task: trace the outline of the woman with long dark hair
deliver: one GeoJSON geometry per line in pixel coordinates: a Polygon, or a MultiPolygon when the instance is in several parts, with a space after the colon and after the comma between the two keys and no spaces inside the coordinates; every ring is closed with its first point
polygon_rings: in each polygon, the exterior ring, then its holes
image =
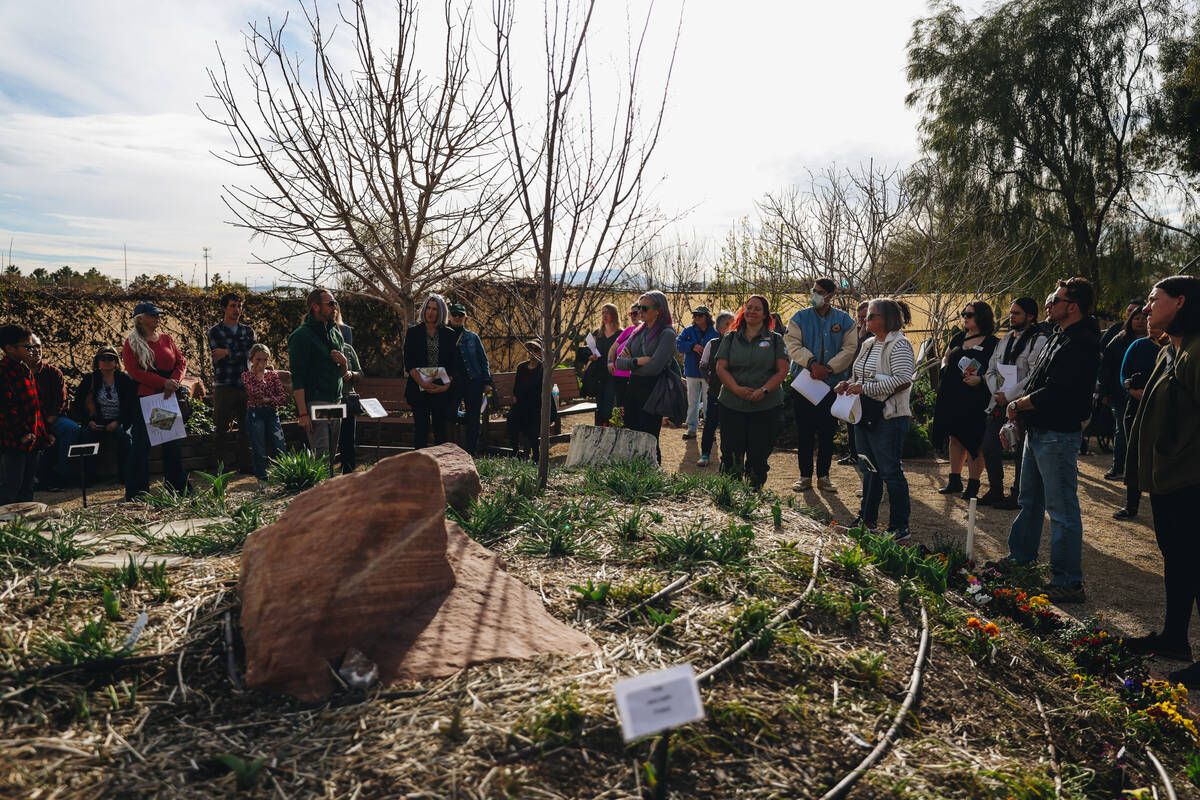
{"type": "Polygon", "coordinates": [[[632,305],[628,314],[629,325],[620,333],[614,343],[610,348],[606,359],[608,363],[608,371],[613,376],[614,399],[614,408],[619,407],[623,409],[630,374],[629,370],[622,370],[615,367],[616,358],[622,354],[629,339],[638,329],[640,322],[640,311],[639,304],[635,301],[632,305]]]}
{"type": "MultiPolygon", "coordinates": [[[[1190,661],[1192,656],[1188,632],[1192,608],[1200,599],[1200,539],[1196,532],[1195,499],[1200,492],[1200,357],[1200,278],[1178,275],[1157,282],[1145,308],[1149,326],[1166,332],[1169,343],[1160,351],[1146,384],[1130,433],[1126,462],[1127,480],[1149,493],[1157,542],[1162,553],[1166,609],[1161,632],[1125,641],[1136,652],[1153,652],[1161,657],[1190,661]]],[[[1200,686],[1200,662],[1170,674],[1170,680],[1192,687],[1200,686]]]]}
{"type": "Polygon", "coordinates": [[[745,477],[756,490],[764,485],[769,469],[768,460],[780,428],[780,413],[784,400],[782,385],[786,379],[790,363],[782,335],[776,331],[767,299],[760,295],[750,295],[731,323],[728,335],[722,336],[716,356],[716,371],[722,385],[719,396],[721,436],[722,471],[737,477],[745,477]]]}
{"type": "Polygon", "coordinates": [[[630,376],[624,404],[624,423],[626,428],[650,433],[657,439],[661,431],[662,419],[661,415],[645,412],[644,407],[660,375],[668,368],[680,375],[678,364],[674,361],[676,333],[672,325],[672,317],[666,296],[661,291],[653,290],[643,294],[638,301],[641,321],[638,327],[625,343],[623,351],[615,360],[615,369],[630,371],[630,376]]]}
{"type": "Polygon", "coordinates": [[[446,442],[446,427],[451,376],[455,374],[459,359],[454,331],[447,325],[448,307],[444,298],[438,294],[431,294],[422,306],[420,320],[407,329],[404,345],[404,366],[409,378],[405,388],[405,397],[414,414],[414,449],[427,447],[431,426],[435,445],[446,442]],[[446,377],[442,378],[437,373],[439,367],[444,368],[446,377]]]}
{"type": "Polygon", "coordinates": [[[1120,375],[1122,362],[1127,351],[1134,342],[1146,335],[1146,314],[1139,307],[1128,314],[1121,329],[1105,346],[1102,352],[1099,376],[1099,394],[1107,403],[1114,421],[1112,468],[1103,476],[1107,479],[1123,478],[1126,452],[1126,441],[1123,423],[1128,395],[1120,375]]]}
{"type": "MultiPolygon", "coordinates": [[[[79,443],[111,443],[116,446],[118,473],[124,485],[129,452],[132,446],[131,430],[140,411],[136,382],[122,370],[119,356],[115,348],[105,345],[94,355],[92,372],[85,376],[76,391],[72,405],[72,413],[81,428],[79,443]]],[[[94,478],[95,459],[88,459],[88,483],[94,478]]]]}
{"type": "Polygon", "coordinates": [[[979,300],[967,303],[961,314],[963,329],[951,339],[948,351],[942,362],[940,383],[934,415],[934,426],[950,439],[950,472],[948,485],[938,491],[942,494],[954,494],[960,492],[963,499],[977,498],[984,466],[981,448],[987,424],[986,409],[991,396],[983,376],[998,342],[993,334],[995,323],[993,310],[987,302],[979,300]],[[964,491],[961,474],[964,461],[968,465],[969,479],[964,491]]]}

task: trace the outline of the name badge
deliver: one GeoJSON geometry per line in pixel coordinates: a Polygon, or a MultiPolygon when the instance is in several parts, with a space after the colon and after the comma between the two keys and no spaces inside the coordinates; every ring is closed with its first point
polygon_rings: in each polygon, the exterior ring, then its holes
{"type": "Polygon", "coordinates": [[[760,342],[758,346],[761,348],[765,348],[770,347],[770,342],[765,340],[760,342]]]}

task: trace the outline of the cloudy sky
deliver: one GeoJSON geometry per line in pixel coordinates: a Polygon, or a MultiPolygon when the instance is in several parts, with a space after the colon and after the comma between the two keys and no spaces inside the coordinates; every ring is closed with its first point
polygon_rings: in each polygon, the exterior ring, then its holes
{"type": "MultiPolygon", "coordinates": [[[[115,277],[124,277],[123,244],[128,250],[128,275],[155,271],[203,281],[202,247],[211,248],[210,270],[260,284],[272,282],[271,270],[253,263],[270,246],[230,226],[221,198],[221,185],[251,182],[253,175],[222,163],[210,153],[224,148],[224,134],[197,110],[211,92],[205,69],[216,67],[218,45],[232,62],[242,54],[242,33],[250,22],[282,17],[297,6],[286,0],[184,2],[177,0],[62,1],[47,5],[5,0],[0,36],[0,247],[25,273],[39,266],[96,267],[115,277]]],[[[904,50],[914,20],[926,12],[925,0],[859,0],[837,3],[814,0],[691,0],[686,5],[664,132],[653,163],[656,201],[667,210],[691,209],[679,228],[681,238],[718,242],[733,221],[753,211],[754,200],[832,162],[851,164],[871,158],[887,163],[908,163],[916,156],[916,114],[905,108],[904,50]]],[[[671,47],[673,3],[663,0],[649,55],[666,60],[671,47]]],[[[593,52],[623,53],[624,41],[611,20],[593,46],[593,52]]],[[[517,13],[536,6],[535,0],[519,0],[517,13]]],[[[604,10],[625,12],[606,0],[604,10]]]]}

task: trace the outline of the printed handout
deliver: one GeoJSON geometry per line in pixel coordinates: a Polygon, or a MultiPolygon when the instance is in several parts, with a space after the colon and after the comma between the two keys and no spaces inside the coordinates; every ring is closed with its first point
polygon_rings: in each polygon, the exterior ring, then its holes
{"type": "Polygon", "coordinates": [[[160,392],[140,399],[141,406],[150,446],[155,446],[175,440],[185,438],[186,434],[182,414],[176,394],[172,394],[169,398],[164,398],[160,392]]]}

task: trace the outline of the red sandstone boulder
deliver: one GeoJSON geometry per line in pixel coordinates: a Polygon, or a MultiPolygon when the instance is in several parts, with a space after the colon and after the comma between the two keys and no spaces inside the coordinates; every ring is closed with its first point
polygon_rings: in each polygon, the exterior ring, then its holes
{"type": "Polygon", "coordinates": [[[482,486],[473,457],[456,444],[446,443],[423,449],[424,453],[432,457],[438,462],[447,504],[460,511],[467,509],[472,501],[482,493],[482,486]]]}
{"type": "Polygon", "coordinates": [[[438,464],[425,450],[387,458],[368,471],[337,477],[299,495],[276,522],[251,534],[244,547],[239,585],[242,601],[241,625],[247,654],[246,684],[287,693],[307,701],[319,700],[333,689],[332,669],[352,647],[377,664],[383,683],[447,676],[470,664],[551,653],[574,654],[593,652],[597,648],[588,637],[549,616],[537,594],[506,573],[503,561],[444,520],[445,498],[438,464]]]}

